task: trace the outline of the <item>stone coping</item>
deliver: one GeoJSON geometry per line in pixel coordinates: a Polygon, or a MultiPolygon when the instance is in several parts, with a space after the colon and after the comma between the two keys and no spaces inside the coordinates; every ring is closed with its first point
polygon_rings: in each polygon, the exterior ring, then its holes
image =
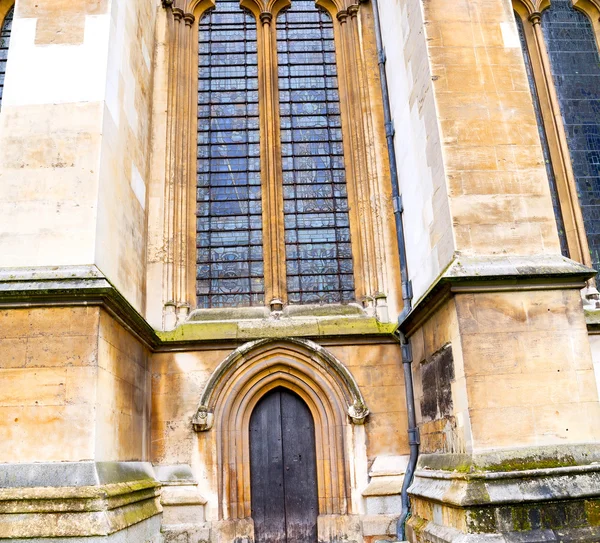
{"type": "Polygon", "coordinates": [[[584,287],[587,280],[596,274],[594,270],[561,255],[530,255],[484,256],[461,255],[457,253],[443,271],[421,297],[415,301],[413,309],[400,325],[400,330],[408,336],[446,299],[452,295],[460,293],[499,292],[522,290],[579,289],[584,287]]]}
{"type": "Polygon", "coordinates": [[[442,471],[472,475],[477,473],[512,472],[581,466],[597,466],[600,470],[600,443],[584,443],[582,444],[572,444],[526,447],[485,451],[468,454],[432,454],[422,453],[419,457],[417,469],[442,471]]]}
{"type": "Polygon", "coordinates": [[[548,500],[587,498],[600,498],[600,446],[596,444],[582,444],[541,447],[529,447],[520,449],[493,451],[473,455],[450,454],[424,454],[419,459],[413,483],[409,489],[412,496],[458,507],[473,507],[496,504],[534,502],[548,500]]]}
{"type": "Polygon", "coordinates": [[[154,478],[151,464],[139,462],[66,462],[39,464],[1,464],[0,469],[4,482],[10,483],[0,488],[0,535],[12,539],[68,538],[105,537],[128,529],[160,514],[162,510],[159,498],[161,484],[154,478]]]}
{"type": "MultiPolygon", "coordinates": [[[[227,310],[193,311],[188,322],[171,331],[155,331],[138,311],[128,302],[95,265],[0,269],[0,309],[61,306],[101,306],[149,348],[156,351],[180,349],[226,342],[243,342],[254,339],[296,337],[317,339],[344,338],[362,340],[395,341],[396,323],[383,323],[368,315],[357,304],[311,307],[290,307],[270,316],[261,308],[233,313],[227,310]]],[[[463,292],[528,289],[581,288],[586,280],[595,274],[593,270],[559,255],[477,257],[456,255],[400,326],[407,335],[434,310],[442,299],[454,292],[463,292]]]]}
{"type": "Polygon", "coordinates": [[[233,313],[227,310],[194,311],[190,316],[190,320],[171,331],[155,331],[145,319],[117,290],[95,265],[84,266],[74,266],[0,269],[0,309],[63,306],[101,306],[149,348],[155,351],[169,350],[225,341],[243,343],[249,340],[287,337],[318,338],[352,337],[394,341],[395,323],[381,323],[374,317],[369,317],[357,304],[339,305],[328,307],[286,308],[277,316],[269,316],[261,309],[237,310],[233,313]]]}

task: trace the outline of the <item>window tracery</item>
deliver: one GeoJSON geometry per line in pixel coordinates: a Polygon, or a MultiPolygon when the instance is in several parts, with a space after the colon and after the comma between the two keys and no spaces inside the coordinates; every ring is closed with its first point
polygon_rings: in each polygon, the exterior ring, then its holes
{"type": "Polygon", "coordinates": [[[290,303],[324,303],[349,302],[354,300],[354,285],[343,146],[333,27],[330,15],[316,8],[311,0],[294,0],[290,9],[284,11],[278,16],[277,39],[284,207],[287,274],[287,295],[290,303]]]}
{"type": "MultiPolygon", "coordinates": [[[[198,300],[198,308],[260,305],[275,311],[290,303],[333,303],[360,302],[371,315],[379,311],[387,318],[387,306],[394,312],[401,304],[389,173],[385,148],[385,137],[378,75],[370,68],[378,63],[369,4],[346,4],[346,0],[296,1],[276,0],[163,0],[166,16],[164,22],[165,48],[158,60],[165,68],[165,179],[160,204],[164,219],[160,230],[150,231],[160,251],[161,271],[149,270],[150,281],[162,282],[163,325],[169,329],[185,319],[198,300]],[[240,141],[219,140],[226,133],[215,126],[226,117],[215,112],[213,124],[201,126],[204,103],[232,92],[220,75],[208,86],[209,67],[199,47],[206,22],[227,10],[231,18],[236,4],[245,21],[246,35],[255,27],[258,110],[242,115],[253,127],[227,135],[240,141]],[[289,51],[282,46],[321,47],[317,54],[327,55],[328,76],[283,73],[292,63],[284,55],[311,54],[307,51],[289,51]],[[282,32],[293,33],[294,9],[300,9],[300,18],[313,17],[318,41],[284,37],[282,32]],[[323,96],[328,109],[323,126],[294,127],[299,122],[298,107],[318,107],[323,96]],[[237,251],[214,251],[210,246],[215,239],[225,247],[219,222],[228,221],[231,227],[225,234],[237,251]],[[308,82],[313,102],[295,101],[300,90],[284,87],[308,82]],[[253,241],[241,240],[241,228],[252,224],[253,241]],[[227,159],[212,181],[207,176],[227,154],[227,159]],[[260,201],[255,177],[260,170],[260,201]],[[262,240],[257,226],[259,214],[262,218],[262,240]],[[264,264],[256,260],[261,244],[264,264]],[[228,187],[218,185],[229,175],[228,187]],[[241,169],[232,177],[233,165],[241,169]],[[220,209],[220,219],[212,211],[220,209]],[[214,297],[211,288],[220,292],[214,297]]],[[[228,107],[254,107],[256,98],[246,86],[228,107]]],[[[232,70],[231,80],[240,79],[232,70]]],[[[310,69],[308,64],[293,69],[310,69]]],[[[244,86],[252,80],[246,76],[244,86]]]]}
{"type": "Polygon", "coordinates": [[[264,303],[264,281],[262,235],[258,74],[256,23],[250,14],[241,10],[237,0],[223,0],[201,18],[199,25],[197,207],[197,298],[199,307],[222,307],[259,305],[264,303]]]}

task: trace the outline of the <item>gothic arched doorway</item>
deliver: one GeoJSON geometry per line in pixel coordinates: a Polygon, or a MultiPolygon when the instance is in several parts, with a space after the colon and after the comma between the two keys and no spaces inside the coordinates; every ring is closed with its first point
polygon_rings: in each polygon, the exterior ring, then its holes
{"type": "Polygon", "coordinates": [[[257,404],[252,413],[249,426],[251,486],[251,509],[254,522],[256,543],[317,543],[318,495],[314,420],[308,406],[298,395],[283,387],[277,387],[265,395],[257,404]]]}

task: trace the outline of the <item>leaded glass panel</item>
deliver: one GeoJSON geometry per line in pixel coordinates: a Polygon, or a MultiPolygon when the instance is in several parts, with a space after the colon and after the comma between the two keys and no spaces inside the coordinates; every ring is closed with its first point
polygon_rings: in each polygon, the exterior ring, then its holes
{"type": "Polygon", "coordinates": [[[264,303],[264,286],[260,165],[256,25],[252,16],[240,8],[238,0],[219,0],[215,9],[206,14],[199,23],[198,118],[197,161],[197,298],[199,308],[260,305],[264,303]]]}
{"type": "Polygon", "coordinates": [[[524,31],[523,23],[519,15],[515,13],[515,16],[529,84],[542,148],[544,160],[550,188],[551,195],[561,247],[561,251],[563,255],[568,257],[569,253],[562,214],[550,152],[547,136],[544,126],[539,99],[536,86],[530,57],[524,31]]]}
{"type": "Polygon", "coordinates": [[[288,299],[290,303],[336,303],[354,301],[354,285],[340,112],[333,25],[329,15],[315,7],[313,0],[293,0],[291,8],[281,13],[277,19],[277,41],[280,103],[284,209],[288,299]]]}
{"type": "Polygon", "coordinates": [[[4,20],[0,32],[0,107],[2,100],[6,68],[8,52],[13,20],[14,7],[9,10],[4,20]]]}
{"type": "Polygon", "coordinates": [[[600,270],[600,57],[591,23],[585,15],[572,7],[571,0],[552,0],[551,7],[544,11],[542,17],[542,28],[551,63],[551,67],[567,137],[573,168],[593,265],[596,270],[600,270]]]}

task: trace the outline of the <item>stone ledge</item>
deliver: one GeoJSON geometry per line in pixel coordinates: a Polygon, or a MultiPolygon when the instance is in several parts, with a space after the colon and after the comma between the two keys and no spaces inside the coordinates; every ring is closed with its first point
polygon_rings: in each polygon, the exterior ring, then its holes
{"type": "MultiPolygon", "coordinates": [[[[407,533],[419,533],[419,541],[426,543],[564,543],[568,542],[597,543],[600,539],[600,527],[575,528],[560,530],[544,529],[525,531],[516,531],[505,533],[464,533],[455,528],[440,525],[433,522],[427,522],[417,517],[411,517],[407,523],[407,533]]],[[[410,539],[415,541],[414,536],[410,539]]]]}
{"type": "Polygon", "coordinates": [[[51,487],[92,487],[102,485],[111,485],[117,483],[129,483],[133,481],[155,481],[154,471],[150,463],[142,462],[105,462],[83,461],[79,462],[20,463],[0,464],[0,488],[30,488],[51,487]]]}
{"type": "Polygon", "coordinates": [[[110,463],[74,462],[50,464],[4,464],[0,471],[4,480],[10,483],[0,490],[0,535],[10,538],[72,538],[106,536],[123,531],[161,513],[162,509],[159,499],[160,483],[153,478],[151,465],[143,463],[110,463]],[[22,487],[16,485],[24,482],[22,487]]]}
{"type": "Polygon", "coordinates": [[[525,448],[512,450],[495,451],[472,455],[448,454],[426,454],[419,458],[414,480],[409,490],[412,496],[456,507],[471,507],[496,504],[535,502],[566,499],[600,498],[600,445],[581,445],[525,448]]]}
{"type": "Polygon", "coordinates": [[[500,449],[470,454],[421,454],[419,458],[418,469],[440,470],[463,473],[488,472],[510,472],[534,469],[554,468],[600,464],[600,444],[594,443],[585,444],[559,445],[515,448],[511,449],[500,449]]]}
{"type": "Polygon", "coordinates": [[[456,253],[453,259],[444,270],[433,282],[429,289],[414,304],[413,309],[400,325],[401,331],[409,336],[446,298],[458,293],[487,292],[502,292],[522,290],[577,289],[584,288],[587,280],[595,275],[595,270],[560,255],[465,256],[456,253]]]}
{"type": "Polygon", "coordinates": [[[0,269],[0,309],[52,306],[100,306],[108,312],[152,351],[186,348],[193,344],[205,344],[232,340],[241,343],[254,339],[263,339],[292,337],[317,338],[357,337],[363,339],[376,338],[379,342],[387,340],[394,342],[395,323],[381,323],[374,317],[368,317],[358,305],[285,308],[279,318],[268,317],[260,307],[232,315],[226,310],[195,311],[191,314],[190,321],[172,331],[156,332],[108,280],[95,265],[53,267],[0,269]]]}
{"type": "Polygon", "coordinates": [[[21,538],[21,537],[6,539],[0,536],[0,543],[164,543],[160,532],[161,518],[157,515],[130,526],[123,530],[111,534],[96,536],[72,537],[30,538],[21,538]]]}
{"type": "Polygon", "coordinates": [[[277,319],[272,318],[234,321],[229,320],[225,321],[194,322],[181,325],[172,331],[156,332],[162,344],[225,340],[237,340],[245,342],[255,339],[271,339],[292,337],[309,338],[314,338],[348,336],[391,337],[396,329],[396,323],[382,323],[373,317],[332,317],[293,317],[277,319]]]}

